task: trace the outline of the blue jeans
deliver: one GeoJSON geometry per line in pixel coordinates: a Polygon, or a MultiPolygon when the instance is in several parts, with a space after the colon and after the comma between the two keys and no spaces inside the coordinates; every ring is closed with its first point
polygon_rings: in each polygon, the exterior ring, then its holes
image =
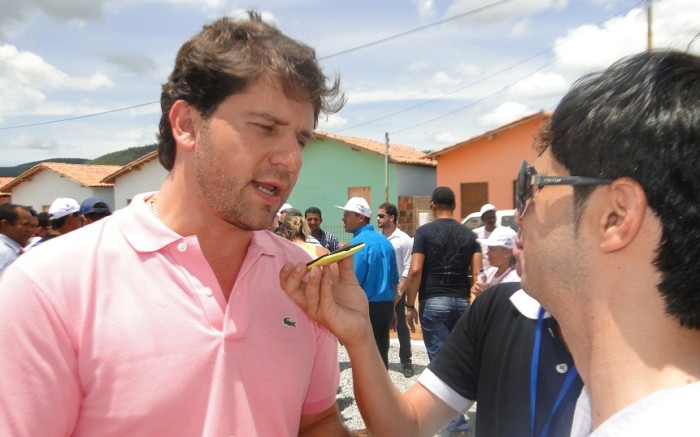
{"type": "MultiPolygon", "coordinates": [[[[431,297],[419,303],[419,315],[424,341],[430,362],[432,361],[442,348],[450,333],[463,313],[469,305],[466,298],[461,298],[446,296],[431,297]]],[[[450,432],[468,431],[469,424],[461,413],[445,428],[450,432]]]]}

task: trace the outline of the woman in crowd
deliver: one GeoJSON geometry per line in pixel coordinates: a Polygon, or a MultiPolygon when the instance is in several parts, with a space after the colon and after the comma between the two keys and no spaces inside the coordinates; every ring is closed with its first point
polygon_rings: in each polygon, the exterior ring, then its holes
{"type": "Polygon", "coordinates": [[[513,247],[515,246],[516,232],[508,226],[501,226],[494,229],[489,238],[483,239],[478,239],[477,241],[488,246],[488,251],[487,255],[490,266],[485,272],[487,279],[483,282],[475,280],[471,290],[472,299],[479,295],[479,293],[489,287],[500,283],[513,282],[520,282],[520,277],[516,270],[516,259],[513,253],[513,247]]]}
{"type": "MultiPolygon", "coordinates": [[[[277,234],[291,241],[306,250],[310,255],[312,259],[316,258],[325,254],[330,253],[328,249],[318,244],[309,243],[307,240],[310,234],[310,229],[306,221],[303,217],[288,214],[280,224],[276,231],[277,234]]],[[[337,264],[330,264],[333,281],[337,279],[339,274],[337,264]]]]}

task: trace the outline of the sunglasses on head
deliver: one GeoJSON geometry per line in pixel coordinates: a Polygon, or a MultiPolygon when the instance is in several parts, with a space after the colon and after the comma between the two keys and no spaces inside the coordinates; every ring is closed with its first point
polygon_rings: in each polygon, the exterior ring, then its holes
{"type": "Polygon", "coordinates": [[[518,173],[516,189],[516,210],[518,217],[522,217],[527,206],[529,200],[533,198],[536,192],[546,185],[567,185],[578,186],[603,185],[610,184],[613,180],[607,179],[590,177],[574,176],[545,176],[537,174],[536,169],[523,160],[520,169],[518,173]]]}

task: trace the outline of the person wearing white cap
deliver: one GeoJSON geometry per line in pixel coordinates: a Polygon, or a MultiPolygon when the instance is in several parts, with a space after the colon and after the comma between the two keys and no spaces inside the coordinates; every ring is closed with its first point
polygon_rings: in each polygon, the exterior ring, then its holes
{"type": "Polygon", "coordinates": [[[385,366],[388,370],[389,333],[394,315],[394,300],[396,296],[399,277],[394,248],[387,238],[380,232],[375,232],[374,226],[370,223],[371,211],[368,203],[363,197],[353,197],[343,206],[335,206],[344,211],[342,220],[344,224],[345,231],[354,234],[350,244],[365,243],[365,247],[354,255],[354,270],[358,281],[367,296],[369,303],[369,314],[375,340],[385,366]]]}
{"type": "Polygon", "coordinates": [[[287,210],[293,208],[291,204],[285,202],[279,209],[269,228],[271,232],[276,232],[281,224],[285,219],[287,214],[287,210]]]}
{"type": "MultiPolygon", "coordinates": [[[[486,203],[482,206],[480,210],[482,225],[473,230],[479,240],[487,239],[496,227],[496,215],[497,209],[494,205],[486,203]]],[[[488,250],[488,245],[481,243],[483,263],[485,269],[491,266],[487,256],[488,250]]]]}
{"type": "Polygon", "coordinates": [[[82,223],[82,216],[80,212],[80,205],[75,199],[69,198],[57,198],[51,204],[48,211],[52,230],[60,235],[68,233],[81,227],[82,223]]]}
{"type": "Polygon", "coordinates": [[[476,297],[484,290],[489,287],[500,283],[511,282],[520,282],[520,277],[516,269],[516,259],[513,253],[517,233],[509,227],[501,226],[493,230],[488,238],[476,240],[489,248],[487,256],[490,262],[490,267],[485,269],[486,277],[486,281],[482,283],[477,280],[474,281],[471,291],[472,298],[476,297]]]}

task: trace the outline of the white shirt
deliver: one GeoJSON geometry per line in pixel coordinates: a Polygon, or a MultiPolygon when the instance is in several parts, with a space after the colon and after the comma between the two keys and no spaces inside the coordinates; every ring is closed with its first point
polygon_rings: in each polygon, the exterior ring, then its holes
{"type": "Polygon", "coordinates": [[[662,436],[687,437],[699,435],[697,413],[698,405],[700,401],[700,381],[685,386],[661,390],[650,394],[638,401],[619,411],[600,425],[597,429],[591,432],[590,420],[591,414],[590,400],[587,390],[583,390],[577,405],[577,411],[580,407],[584,415],[578,423],[574,420],[571,437],[580,437],[588,435],[592,437],[629,437],[662,436]]]}
{"type": "MultiPolygon", "coordinates": [[[[478,239],[486,239],[490,236],[493,231],[487,231],[484,225],[473,229],[473,231],[477,236],[478,239]]],[[[485,270],[490,267],[490,263],[487,256],[488,251],[488,247],[486,243],[481,243],[482,254],[483,266],[485,270]]]]}
{"type": "Polygon", "coordinates": [[[19,256],[22,248],[16,241],[9,237],[3,234],[0,234],[0,277],[5,269],[16,260],[19,256]]]}
{"type": "Polygon", "coordinates": [[[394,248],[396,254],[397,270],[401,277],[407,277],[410,268],[413,239],[409,235],[402,231],[397,227],[391,235],[387,237],[394,248]]]}

